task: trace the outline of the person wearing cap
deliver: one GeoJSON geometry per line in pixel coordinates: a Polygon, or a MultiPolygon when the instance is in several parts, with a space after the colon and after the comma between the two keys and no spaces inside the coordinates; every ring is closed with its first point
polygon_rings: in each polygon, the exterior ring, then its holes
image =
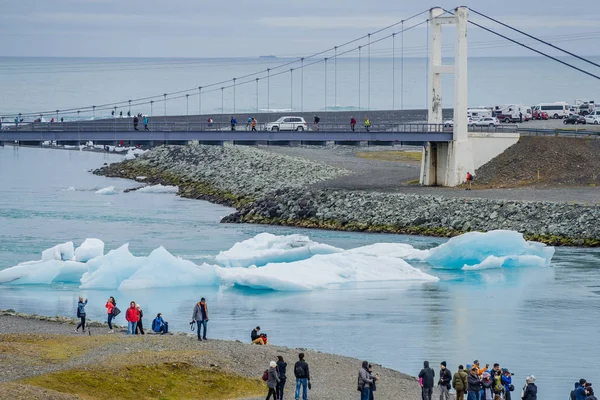
{"type": "Polygon", "coordinates": [[[429,362],[424,360],[424,368],[420,372],[418,376],[421,384],[422,390],[422,400],[432,400],[435,373],[433,369],[429,367],[429,362]]]}
{"type": "Polygon", "coordinates": [[[464,396],[467,392],[468,384],[468,375],[465,371],[463,365],[458,365],[458,371],[454,374],[452,382],[452,386],[456,391],[456,400],[464,400],[464,396]]]}
{"type": "Polygon", "coordinates": [[[449,400],[450,396],[449,391],[451,387],[452,375],[451,371],[447,369],[447,365],[446,361],[442,361],[440,365],[440,378],[438,384],[440,388],[440,400],[449,400]]]}
{"type": "Polygon", "coordinates": [[[273,395],[273,400],[277,400],[276,397],[277,394],[276,389],[277,385],[280,381],[279,375],[277,371],[277,364],[275,361],[271,361],[269,366],[268,373],[267,388],[268,386],[268,394],[265,400],[269,400],[273,395]]]}
{"type": "Polygon", "coordinates": [[[526,378],[526,384],[523,390],[522,399],[523,400],[537,400],[537,387],[534,383],[536,379],[535,376],[531,375],[526,378]]]}
{"type": "Polygon", "coordinates": [[[579,381],[574,384],[574,391],[573,389],[571,398],[573,398],[576,400],[586,400],[585,387],[586,383],[587,383],[586,379],[582,378],[579,381]]]}
{"type": "Polygon", "coordinates": [[[375,381],[375,377],[370,374],[369,369],[369,365],[368,361],[363,361],[360,369],[358,375],[358,388],[361,394],[360,399],[363,400],[369,400],[371,395],[371,391],[372,385],[375,381]]]}
{"type": "Polygon", "coordinates": [[[514,388],[512,384],[512,375],[507,368],[503,368],[502,371],[501,381],[505,391],[504,390],[505,395],[504,399],[507,400],[511,400],[511,392],[510,388],[513,387],[514,390],[514,388]]]}
{"type": "Polygon", "coordinates": [[[587,395],[586,400],[597,400],[597,398],[594,394],[594,392],[592,386],[585,387],[586,397],[587,395]]]}
{"type": "Polygon", "coordinates": [[[475,365],[471,367],[467,380],[468,384],[467,393],[467,400],[479,400],[479,393],[481,388],[481,384],[480,379],[478,373],[478,369],[475,365]]]}

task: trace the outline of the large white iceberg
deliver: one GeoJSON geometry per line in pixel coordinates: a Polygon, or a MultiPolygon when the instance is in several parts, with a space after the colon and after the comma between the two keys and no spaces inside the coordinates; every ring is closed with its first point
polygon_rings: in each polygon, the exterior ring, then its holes
{"type": "Polygon", "coordinates": [[[452,238],[445,243],[435,248],[421,252],[414,257],[409,257],[423,260],[435,268],[458,269],[470,270],[505,267],[530,266],[548,266],[555,252],[554,248],[541,243],[526,241],[521,233],[513,231],[495,230],[484,233],[480,232],[471,232],[452,238]]]}
{"type": "Polygon", "coordinates": [[[411,281],[439,281],[437,278],[411,266],[402,259],[384,256],[365,255],[347,252],[322,255],[316,255],[311,258],[288,263],[271,263],[261,267],[251,267],[217,268],[217,274],[224,283],[258,289],[269,289],[279,291],[305,291],[338,287],[344,284],[372,282],[411,281]]]}
{"type": "Polygon", "coordinates": [[[74,246],[73,242],[67,242],[55,246],[46,250],[42,251],[42,256],[41,261],[58,260],[65,261],[74,259],[74,246]]]}
{"type": "Polygon", "coordinates": [[[297,261],[310,258],[315,255],[322,254],[330,254],[344,251],[345,250],[328,245],[315,242],[309,239],[307,236],[296,234],[284,236],[279,236],[268,233],[260,233],[254,237],[237,243],[228,250],[220,252],[215,258],[218,263],[226,267],[236,267],[263,266],[269,263],[277,263],[297,261]]]}
{"type": "Polygon", "coordinates": [[[96,257],[104,255],[104,242],[99,239],[91,238],[87,238],[80,246],[76,248],[74,252],[76,260],[80,262],[86,262],[96,257]]]}
{"type": "Polygon", "coordinates": [[[22,263],[14,267],[5,269],[0,272],[0,284],[27,285],[48,285],[54,283],[72,283],[77,282],[86,269],[85,264],[74,261],[65,261],[54,259],[55,260],[38,261],[34,261],[22,263]]]}
{"type": "Polygon", "coordinates": [[[146,186],[139,189],[137,191],[141,193],[177,193],[179,190],[178,186],[169,186],[167,185],[165,186],[161,184],[157,184],[157,185],[146,186]]]}

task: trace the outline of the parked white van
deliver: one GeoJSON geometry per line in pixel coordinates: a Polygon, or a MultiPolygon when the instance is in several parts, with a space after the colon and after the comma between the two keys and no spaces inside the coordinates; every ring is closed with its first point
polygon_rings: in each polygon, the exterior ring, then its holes
{"type": "Polygon", "coordinates": [[[555,118],[553,119],[563,118],[569,115],[571,107],[565,102],[556,102],[554,103],[540,103],[534,107],[534,111],[539,111],[547,113],[549,118],[555,118]]]}

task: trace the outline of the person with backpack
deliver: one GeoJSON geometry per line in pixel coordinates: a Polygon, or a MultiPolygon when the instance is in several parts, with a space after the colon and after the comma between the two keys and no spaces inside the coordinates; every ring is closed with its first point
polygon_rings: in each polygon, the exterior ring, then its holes
{"type": "Polygon", "coordinates": [[[597,398],[594,394],[594,392],[592,386],[585,387],[586,397],[587,395],[586,400],[597,400],[597,398]]]}
{"type": "Polygon", "coordinates": [[[309,367],[307,363],[304,359],[305,356],[304,353],[298,353],[299,361],[296,362],[294,368],[294,373],[296,380],[295,400],[299,400],[300,396],[300,389],[302,385],[302,400],[308,400],[308,391],[310,388],[310,378],[309,367]]]}
{"type": "Polygon", "coordinates": [[[279,375],[277,371],[277,364],[275,361],[271,361],[267,374],[267,381],[268,393],[266,399],[267,400],[271,399],[271,395],[273,395],[273,400],[277,400],[277,396],[276,389],[277,386],[280,381],[279,375]]]}
{"type": "Polygon", "coordinates": [[[151,326],[153,332],[163,334],[167,334],[168,332],[168,322],[164,321],[161,313],[158,313],[156,317],[153,321],[151,326]]]}
{"type": "Polygon", "coordinates": [[[85,329],[86,315],[85,307],[87,304],[88,300],[86,298],[85,300],[81,297],[79,297],[77,307],[77,317],[80,318],[80,322],[77,326],[75,330],[77,334],[80,327],[82,328],[82,332],[85,333],[85,329]]]}
{"type": "Polygon", "coordinates": [[[127,334],[130,335],[135,335],[136,331],[136,327],[140,317],[139,312],[136,306],[135,302],[131,301],[130,303],[130,307],[127,309],[126,314],[126,320],[128,323],[127,334]]]}
{"type": "Polygon", "coordinates": [[[512,383],[512,375],[509,371],[508,369],[504,368],[502,370],[501,382],[504,387],[504,399],[507,400],[511,400],[511,393],[514,389],[514,387],[512,383]]]}
{"type": "Polygon", "coordinates": [[[194,309],[192,317],[192,322],[197,322],[197,333],[198,341],[207,340],[206,333],[207,335],[207,322],[209,321],[208,316],[207,306],[205,298],[201,298],[201,301],[197,303],[194,309]],[[204,327],[204,335],[201,334],[201,327],[204,327]]]}
{"type": "Polygon", "coordinates": [[[252,118],[251,125],[251,131],[252,131],[256,132],[257,130],[256,128],[257,122],[256,118],[252,118]]]}
{"type": "Polygon", "coordinates": [[[575,390],[571,391],[570,398],[572,400],[586,400],[585,387],[586,383],[587,383],[586,379],[582,378],[579,381],[574,384],[574,389],[575,390]]]}
{"type": "Polygon", "coordinates": [[[360,400],[370,400],[371,390],[371,385],[374,383],[375,379],[369,372],[369,365],[368,361],[363,361],[360,369],[358,375],[358,385],[357,390],[361,393],[360,400]]]}
{"type": "Polygon", "coordinates": [[[468,188],[467,186],[466,190],[471,190],[472,183],[474,176],[469,172],[467,172],[466,178],[467,184],[468,182],[468,188]]]}
{"type": "Polygon", "coordinates": [[[276,400],[283,400],[284,389],[287,378],[286,373],[287,364],[284,360],[282,356],[277,356],[278,359],[277,364],[277,368],[279,376],[279,382],[277,386],[277,391],[276,389],[277,395],[276,400]]]}
{"type": "Polygon", "coordinates": [[[526,378],[526,384],[523,390],[522,399],[523,400],[537,400],[537,387],[534,383],[536,379],[535,376],[531,375],[526,378]]]}
{"type": "Polygon", "coordinates": [[[467,380],[469,375],[464,371],[463,365],[458,365],[458,371],[454,375],[452,381],[452,386],[456,391],[456,400],[464,400],[464,396],[467,392],[468,384],[467,380]]]}
{"type": "Polygon", "coordinates": [[[478,374],[478,370],[477,366],[473,365],[469,373],[467,380],[468,384],[467,391],[467,400],[479,400],[479,393],[481,389],[481,382],[478,374]]]}
{"type": "Polygon", "coordinates": [[[438,386],[440,387],[440,400],[449,400],[450,396],[449,391],[451,387],[452,375],[451,370],[447,369],[447,365],[446,361],[442,361],[440,365],[440,378],[438,382],[438,386]]]}
{"type": "Polygon", "coordinates": [[[113,333],[112,321],[114,317],[116,317],[120,312],[120,311],[116,306],[116,302],[113,296],[110,296],[105,306],[106,310],[107,308],[108,317],[107,321],[109,329],[108,333],[113,333]]]}
{"type": "Polygon", "coordinates": [[[429,367],[429,361],[423,361],[424,368],[420,372],[418,376],[419,380],[422,390],[422,400],[432,400],[435,373],[433,369],[429,367]]]}

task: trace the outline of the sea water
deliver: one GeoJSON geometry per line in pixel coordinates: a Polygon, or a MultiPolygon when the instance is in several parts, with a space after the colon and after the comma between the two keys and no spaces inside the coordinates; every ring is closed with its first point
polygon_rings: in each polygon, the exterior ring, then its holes
{"type": "MultiPolygon", "coordinates": [[[[452,370],[478,359],[484,363],[498,363],[514,371],[517,393],[523,385],[525,375],[536,374],[541,399],[565,399],[576,380],[582,377],[594,382],[600,363],[593,354],[598,345],[600,278],[597,271],[600,251],[592,249],[557,248],[551,266],[532,266],[471,271],[439,269],[422,262],[410,262],[413,266],[439,278],[439,282],[370,282],[302,292],[287,292],[224,286],[130,290],[82,290],[75,284],[15,286],[0,285],[0,307],[31,313],[74,316],[78,296],[89,298],[87,310],[90,319],[105,320],[105,300],[112,295],[123,310],[130,301],[138,302],[145,311],[144,323],[149,326],[155,314],[161,311],[173,330],[188,331],[194,304],[203,296],[209,304],[209,337],[247,341],[253,326],[260,325],[273,344],[314,349],[366,359],[413,375],[418,373],[424,359],[436,366],[445,359],[452,370]]],[[[218,223],[231,209],[201,201],[182,199],[171,193],[123,193],[124,189],[139,186],[137,182],[94,176],[88,170],[119,160],[124,156],[74,151],[6,147],[0,149],[0,270],[25,261],[39,260],[42,251],[59,243],[74,241],[77,246],[88,236],[104,240],[107,251],[128,243],[134,255],[145,256],[161,245],[176,256],[198,263],[214,263],[219,252],[263,232],[279,235],[304,233],[316,242],[346,249],[382,242],[406,243],[423,250],[438,246],[444,240],[423,237],[324,231],[253,225],[231,225],[218,223]],[[114,186],[114,194],[97,194],[98,189],[114,186]]],[[[116,323],[124,323],[122,314],[116,323]]]]}

